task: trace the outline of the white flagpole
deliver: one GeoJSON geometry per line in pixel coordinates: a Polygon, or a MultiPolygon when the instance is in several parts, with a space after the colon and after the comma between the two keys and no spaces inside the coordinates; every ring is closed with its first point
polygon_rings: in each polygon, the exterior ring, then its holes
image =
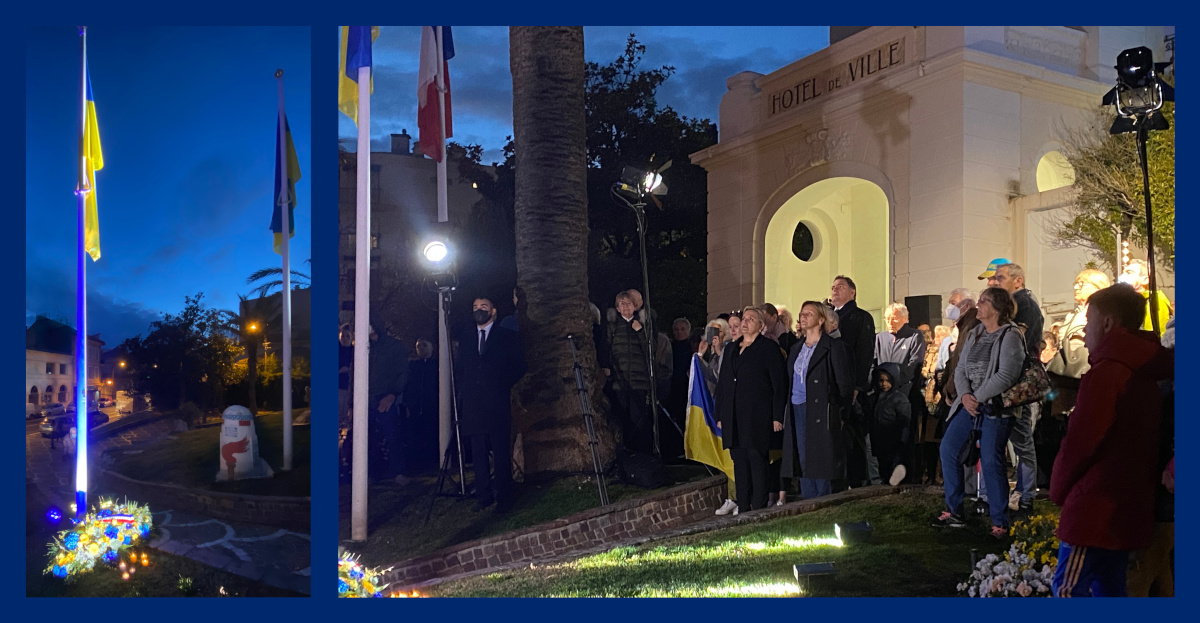
{"type": "Polygon", "coordinates": [[[437,165],[438,197],[438,222],[448,222],[447,185],[446,121],[445,114],[446,109],[444,69],[445,65],[443,41],[443,26],[435,26],[436,36],[437,65],[436,80],[439,103],[440,142],[441,158],[437,165]]]}
{"type": "Polygon", "coordinates": [[[289,205],[292,200],[288,180],[287,140],[284,103],[283,70],[279,68],[275,74],[278,85],[279,117],[278,121],[280,176],[280,194],[276,199],[281,211],[282,253],[282,269],[283,373],[283,471],[291,471],[293,464],[292,391],[292,351],[290,289],[290,232],[289,205]]]}
{"type": "MultiPolygon", "coordinates": [[[[439,297],[439,455],[448,447],[452,440],[451,403],[453,399],[451,392],[450,348],[448,330],[445,321],[444,297],[439,297]]],[[[440,144],[442,156],[441,161],[437,163],[437,190],[438,222],[448,222],[447,193],[447,169],[445,107],[445,89],[443,72],[445,65],[441,26],[435,26],[434,31],[437,63],[436,68],[436,83],[439,101],[440,144]]]]}
{"type": "Polygon", "coordinates": [[[368,446],[368,395],[369,301],[370,237],[370,94],[371,67],[359,67],[358,72],[358,114],[356,220],[355,298],[354,325],[353,411],[352,520],[351,540],[361,542],[367,539],[368,446]]]}
{"type": "Polygon", "coordinates": [[[76,374],[75,402],[76,406],[76,464],[75,477],[76,499],[76,517],[82,519],[87,513],[88,466],[87,377],[87,350],[86,243],[86,196],[91,190],[87,176],[85,158],[87,107],[86,103],[87,85],[86,30],[86,26],[80,28],[81,54],[80,95],[79,174],[76,191],[78,207],[77,283],[76,374]]]}

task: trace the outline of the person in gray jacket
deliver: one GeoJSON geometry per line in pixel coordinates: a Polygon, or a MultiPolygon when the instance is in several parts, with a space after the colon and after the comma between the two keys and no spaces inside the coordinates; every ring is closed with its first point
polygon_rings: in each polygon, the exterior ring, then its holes
{"type": "MultiPolygon", "coordinates": [[[[1008,485],[1004,453],[1017,409],[997,407],[998,398],[1019,380],[1025,358],[1025,339],[1013,321],[1016,305],[1011,295],[1003,288],[991,287],[981,293],[977,308],[980,324],[960,339],[959,364],[955,371],[955,383],[960,395],[952,402],[946,430],[940,448],[943,466],[959,465],[974,429],[980,429],[979,446],[983,477],[990,500],[1008,500],[1008,485]]],[[[961,470],[943,467],[945,508],[933,522],[934,527],[963,527],[962,504],[964,493],[963,475],[961,470]]],[[[990,535],[1002,539],[1008,532],[1007,506],[1001,502],[991,504],[989,510],[993,525],[990,535]]]]}

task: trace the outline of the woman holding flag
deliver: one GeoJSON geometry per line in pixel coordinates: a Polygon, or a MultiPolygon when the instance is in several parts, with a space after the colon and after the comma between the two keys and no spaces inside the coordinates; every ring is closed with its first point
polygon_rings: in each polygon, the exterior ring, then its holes
{"type": "Polygon", "coordinates": [[[807,300],[802,306],[798,318],[804,336],[791,349],[786,368],[790,381],[784,417],[784,444],[782,473],[784,477],[799,478],[802,500],[832,494],[832,481],[845,478],[846,460],[842,438],[842,408],[850,408],[853,388],[853,375],[846,345],[826,333],[832,311],[822,303],[807,300]]]}
{"type": "Polygon", "coordinates": [[[717,425],[722,432],[722,446],[730,451],[734,466],[736,494],[739,513],[766,507],[771,486],[768,480],[768,457],[772,432],[783,431],[783,414],[787,399],[787,381],[783,355],[777,344],[761,335],[764,324],[763,311],[752,307],[743,312],[742,337],[729,345],[725,352],[718,381],[716,396],[717,425]]]}

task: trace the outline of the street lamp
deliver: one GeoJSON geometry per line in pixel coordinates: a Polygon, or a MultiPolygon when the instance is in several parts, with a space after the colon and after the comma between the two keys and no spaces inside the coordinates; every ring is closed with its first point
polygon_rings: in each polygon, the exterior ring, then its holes
{"type": "Polygon", "coordinates": [[[661,456],[658,414],[657,381],[655,371],[655,355],[654,350],[657,333],[651,309],[646,244],[646,227],[645,200],[648,196],[661,209],[661,204],[656,197],[666,195],[667,187],[662,181],[661,173],[671,166],[672,161],[668,160],[663,166],[653,171],[645,171],[629,166],[624,167],[620,180],[613,185],[611,192],[612,198],[633,211],[637,220],[641,264],[643,280],[643,307],[646,311],[647,338],[646,361],[649,380],[650,406],[653,425],[653,441],[655,453],[661,456]]]}
{"type": "Polygon", "coordinates": [[[126,366],[126,362],[120,360],[119,365],[122,369],[123,368],[126,366]]]}
{"type": "Polygon", "coordinates": [[[1149,182],[1147,152],[1148,131],[1169,129],[1169,123],[1160,111],[1165,101],[1174,101],[1174,88],[1162,81],[1160,75],[1171,63],[1154,63],[1151,50],[1143,46],[1122,51],[1117,58],[1115,87],[1104,96],[1102,104],[1114,106],[1118,115],[1110,130],[1110,134],[1135,133],[1143,181],[1143,194],[1147,225],[1147,252],[1149,268],[1149,303],[1152,326],[1156,335],[1161,335],[1158,312],[1158,298],[1154,252],[1154,235],[1149,182]]]}

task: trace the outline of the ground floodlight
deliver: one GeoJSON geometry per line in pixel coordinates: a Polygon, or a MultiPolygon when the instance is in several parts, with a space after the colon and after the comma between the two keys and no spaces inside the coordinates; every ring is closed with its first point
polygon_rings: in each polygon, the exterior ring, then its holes
{"type": "Polygon", "coordinates": [[[793,567],[795,577],[801,591],[802,596],[810,596],[814,578],[835,576],[837,572],[835,565],[831,562],[819,562],[821,563],[798,564],[793,567]]]}
{"type": "Polygon", "coordinates": [[[423,248],[422,253],[425,259],[431,263],[437,264],[445,260],[449,253],[447,245],[443,241],[435,240],[426,244],[423,248]]]}
{"type": "Polygon", "coordinates": [[[874,529],[868,522],[856,522],[854,523],[835,523],[835,535],[844,545],[848,545],[862,543],[869,541],[874,529]]]}

